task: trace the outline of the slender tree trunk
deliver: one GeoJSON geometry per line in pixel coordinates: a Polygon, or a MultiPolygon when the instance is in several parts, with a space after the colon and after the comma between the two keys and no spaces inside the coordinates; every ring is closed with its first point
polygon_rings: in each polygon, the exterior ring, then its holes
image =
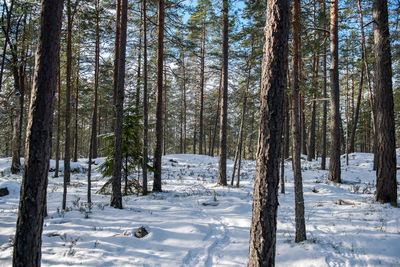
{"type": "Polygon", "coordinates": [[[162,112],[164,117],[163,122],[163,155],[166,155],[168,148],[168,121],[167,102],[167,79],[166,72],[167,74],[166,67],[164,64],[164,70],[163,74],[164,76],[163,83],[164,81],[163,92],[164,95],[163,100],[164,98],[163,105],[163,112],[162,112]]]}
{"type": "Polygon", "coordinates": [[[341,183],[341,175],[340,156],[341,144],[340,140],[341,136],[340,124],[341,124],[339,108],[339,91],[338,50],[338,0],[331,1],[330,12],[331,19],[330,20],[330,49],[331,55],[330,76],[331,98],[331,138],[330,159],[328,179],[337,183],[341,183]]]}
{"type": "Polygon", "coordinates": [[[216,115],[214,123],[213,136],[211,149],[210,156],[214,156],[214,151],[216,139],[217,133],[218,122],[220,115],[221,96],[222,82],[222,78],[223,76],[222,71],[222,67],[221,65],[220,80],[219,79],[218,95],[217,104],[216,115]]]}
{"type": "MultiPolygon", "coordinates": [[[[350,140],[349,148],[348,152],[350,153],[354,152],[355,140],[355,136],[357,128],[358,121],[361,102],[362,91],[364,76],[364,65],[362,62],[361,66],[360,75],[359,87],[357,99],[357,103],[355,111],[354,120],[352,127],[352,130],[350,140]]],[[[363,23],[361,7],[360,0],[358,0],[358,6],[360,14],[360,27],[363,27],[363,23]]],[[[364,51],[365,47],[363,42],[361,42],[361,61],[364,62],[364,51]]],[[[361,32],[362,38],[361,36],[362,41],[364,38],[363,34],[365,33],[361,32]]]]}
{"type": "Polygon", "coordinates": [[[354,152],[355,142],[355,138],[358,121],[360,108],[362,92],[363,83],[364,79],[364,71],[365,67],[364,63],[365,59],[365,46],[363,26],[363,18],[361,6],[361,0],[357,0],[358,6],[358,8],[360,20],[360,24],[361,46],[361,61],[362,61],[360,73],[359,89],[357,99],[357,104],[355,112],[354,120],[353,125],[350,141],[349,152],[354,152]]]}
{"type": "Polygon", "coordinates": [[[73,162],[77,162],[78,156],[78,114],[79,94],[79,78],[80,62],[80,58],[79,45],[78,48],[78,55],[77,68],[76,75],[75,94],[75,122],[74,141],[74,151],[73,162]]]}
{"type": "Polygon", "coordinates": [[[60,125],[61,119],[60,121],[61,113],[61,78],[60,71],[61,73],[60,66],[58,66],[59,71],[58,72],[57,78],[58,82],[57,89],[58,90],[57,95],[57,128],[56,147],[56,164],[54,177],[58,177],[59,169],[60,149],[60,125]]]}
{"type": "MultiPolygon", "coordinates": [[[[326,169],[326,165],[327,143],[326,136],[327,126],[326,128],[327,122],[327,102],[323,100],[323,106],[322,127],[322,143],[321,164],[321,170],[325,170],[326,169]]],[[[326,45],[328,36],[326,32],[324,33],[323,52],[323,83],[322,94],[324,98],[327,98],[327,50],[326,45]]],[[[323,13],[325,16],[326,12],[326,1],[324,0],[323,3],[323,13]]],[[[324,23],[325,27],[327,27],[326,23],[324,23]]]]}
{"type": "Polygon", "coordinates": [[[19,102],[13,117],[13,121],[12,148],[12,156],[11,173],[15,174],[20,172],[21,168],[20,157],[20,151],[21,141],[19,137],[21,137],[19,130],[23,128],[20,127],[20,117],[22,116],[21,111],[23,111],[23,102],[20,97],[24,94],[22,92],[21,94],[20,75],[18,67],[17,46],[13,45],[11,48],[12,52],[12,62],[13,66],[12,69],[14,81],[14,89],[18,98],[19,102]]]}
{"type": "Polygon", "coordinates": [[[376,200],[385,203],[389,202],[397,206],[397,192],[396,169],[395,134],[393,103],[392,74],[392,63],[391,56],[390,37],[388,21],[388,7],[387,0],[373,0],[374,37],[375,71],[375,86],[376,128],[377,141],[376,150],[377,164],[376,175],[377,179],[376,186],[376,200]]]}
{"type": "Polygon", "coordinates": [[[158,5],[158,35],[157,58],[157,78],[156,101],[156,146],[154,152],[154,161],[153,165],[154,173],[153,192],[162,192],[161,177],[162,153],[163,131],[163,116],[162,112],[163,106],[163,64],[164,34],[164,18],[165,0],[159,0],[158,5]]]}
{"type": "Polygon", "coordinates": [[[21,193],[16,230],[14,241],[13,266],[19,267],[26,266],[40,266],[41,262],[41,239],[45,209],[46,196],[52,131],[52,123],[55,93],[57,80],[63,1],[61,0],[42,0],[41,9],[38,46],[35,63],[34,81],[32,91],[32,100],[29,111],[24,168],[24,172],[21,187],[21,193]]]}
{"type": "Polygon", "coordinates": [[[200,94],[199,105],[200,103],[199,112],[199,154],[203,154],[203,116],[204,96],[204,74],[205,70],[204,66],[205,62],[205,39],[206,29],[205,20],[206,18],[204,17],[202,28],[201,44],[200,59],[200,94]]]}
{"type": "Polygon", "coordinates": [[[184,51],[182,54],[182,63],[183,81],[183,126],[184,124],[183,131],[183,153],[186,154],[186,152],[187,146],[186,148],[187,140],[187,112],[186,114],[187,109],[186,90],[186,78],[185,59],[184,55],[185,57],[184,51]]]}
{"type": "Polygon", "coordinates": [[[7,24],[5,32],[5,39],[3,47],[2,55],[2,59],[0,73],[0,94],[2,90],[3,76],[5,62],[7,49],[7,45],[9,40],[9,33],[11,25],[11,17],[14,4],[15,0],[11,0],[10,7],[8,11],[7,9],[7,5],[6,0],[4,0],[4,4],[3,8],[6,8],[7,12],[7,24]]]}
{"type": "Polygon", "coordinates": [[[260,110],[261,115],[259,133],[253,199],[252,220],[250,232],[249,260],[248,267],[269,266],[275,266],[276,234],[278,199],[279,169],[280,148],[282,129],[282,110],[284,87],[285,63],[282,59],[286,59],[288,34],[289,28],[289,16],[288,12],[290,7],[289,1],[285,0],[275,0],[268,2],[266,18],[265,37],[262,71],[261,101],[260,110]]]}
{"type": "Polygon", "coordinates": [[[300,242],[306,239],[306,233],[304,213],[304,206],[303,191],[301,167],[301,160],[300,156],[301,146],[301,133],[300,135],[301,128],[299,124],[299,120],[301,112],[299,108],[299,101],[301,96],[299,94],[299,59],[300,29],[300,0],[295,0],[293,5],[292,14],[292,63],[293,69],[292,73],[293,77],[292,100],[292,116],[291,120],[292,126],[292,137],[293,153],[292,158],[294,178],[295,204],[295,211],[296,233],[295,242],[300,242]]]}
{"type": "MultiPolygon", "coordinates": [[[[312,65],[314,74],[313,77],[312,89],[312,93],[311,114],[311,118],[308,139],[308,147],[307,160],[310,161],[315,158],[315,152],[316,118],[317,107],[316,100],[316,96],[318,84],[319,59],[319,49],[317,48],[314,52],[312,65]]],[[[313,9],[313,22],[315,27],[317,26],[316,17],[316,0],[314,0],[313,3],[314,4],[313,9]]],[[[320,38],[314,34],[313,38],[314,42],[320,38]]]]}
{"type": "Polygon", "coordinates": [[[146,4],[147,0],[143,0],[143,58],[143,118],[144,122],[143,129],[143,163],[142,168],[143,174],[142,172],[143,180],[143,195],[147,195],[148,192],[147,187],[147,174],[148,152],[148,95],[147,88],[148,84],[147,61],[147,18],[146,14],[147,10],[146,4]]]}
{"type": "Polygon", "coordinates": [[[112,187],[112,191],[110,205],[115,208],[122,209],[121,181],[122,157],[122,136],[123,114],[124,91],[125,77],[125,66],[127,35],[127,18],[128,0],[122,0],[121,5],[120,37],[118,67],[117,93],[115,109],[116,111],[116,118],[114,140],[114,160],[113,164],[112,187]]]}
{"type": "MultiPolygon", "coordinates": [[[[250,55],[248,56],[247,67],[247,72],[246,85],[243,96],[243,102],[242,109],[241,120],[238,138],[237,143],[237,147],[235,152],[235,156],[233,170],[231,180],[231,185],[233,185],[234,178],[236,169],[236,164],[239,157],[239,163],[240,161],[243,140],[244,122],[246,113],[248,92],[250,83],[251,67],[252,56],[253,56],[254,45],[253,36],[252,39],[252,47],[250,55]]],[[[240,170],[238,169],[238,180],[237,186],[239,182],[239,180],[240,170]]]]}
{"type": "Polygon", "coordinates": [[[223,0],[222,14],[223,18],[223,35],[222,39],[223,63],[223,74],[221,110],[220,125],[220,145],[219,158],[218,175],[218,179],[217,184],[223,186],[227,185],[226,163],[227,151],[227,123],[228,89],[228,11],[229,5],[228,0],[223,0]]]}
{"type": "MultiPolygon", "coordinates": [[[[114,55],[113,77],[113,106],[115,107],[116,105],[118,93],[118,77],[119,65],[119,61],[120,51],[119,53],[120,45],[120,35],[121,13],[121,0],[116,0],[116,12],[115,33],[114,55]]],[[[116,117],[116,111],[114,107],[113,109],[113,117],[112,130],[114,133],[115,129],[116,117]]]]}
{"type": "Polygon", "coordinates": [[[70,120],[71,114],[70,110],[71,106],[70,100],[71,94],[71,87],[72,65],[72,31],[73,21],[71,7],[71,0],[67,0],[67,48],[66,55],[67,59],[66,70],[66,91],[65,126],[65,134],[64,157],[64,181],[63,190],[62,209],[65,210],[66,208],[67,186],[70,182],[70,157],[70,120]]]}
{"type": "MultiPolygon", "coordinates": [[[[100,48],[100,29],[99,25],[100,15],[100,4],[99,0],[96,0],[96,32],[95,55],[95,71],[94,76],[95,74],[94,95],[94,106],[93,117],[94,115],[93,122],[93,134],[94,136],[92,142],[92,158],[96,159],[98,156],[98,146],[97,137],[98,131],[100,135],[100,130],[99,128],[97,132],[97,121],[101,117],[97,115],[98,111],[98,98],[99,76],[99,70],[100,48]]],[[[98,125],[100,126],[100,122],[98,125]]]]}
{"type": "Polygon", "coordinates": [[[139,30],[138,50],[138,55],[137,74],[137,81],[136,86],[135,103],[136,111],[139,112],[140,98],[141,77],[141,66],[142,46],[142,34],[143,14],[143,2],[141,1],[140,15],[139,30]]]}

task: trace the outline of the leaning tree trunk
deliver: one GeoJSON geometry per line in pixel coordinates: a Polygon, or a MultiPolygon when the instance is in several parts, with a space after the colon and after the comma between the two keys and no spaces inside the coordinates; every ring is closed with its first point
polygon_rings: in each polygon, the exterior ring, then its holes
{"type": "Polygon", "coordinates": [[[250,233],[249,259],[248,266],[252,267],[259,266],[275,266],[276,234],[278,199],[279,169],[280,148],[282,129],[282,111],[284,87],[285,63],[287,48],[289,12],[290,5],[288,0],[274,0],[267,3],[267,8],[264,51],[262,69],[262,77],[260,115],[261,115],[259,132],[256,167],[254,186],[252,218],[250,233]]]}
{"type": "Polygon", "coordinates": [[[41,7],[38,50],[36,54],[34,80],[32,90],[32,101],[30,104],[27,131],[24,171],[21,187],[21,192],[15,238],[14,241],[13,266],[19,267],[26,266],[40,266],[41,262],[41,239],[45,209],[46,195],[50,154],[54,100],[57,80],[63,1],[61,0],[42,0],[41,7]]]}
{"type": "Polygon", "coordinates": [[[292,77],[293,81],[292,86],[292,115],[291,119],[292,131],[292,144],[293,148],[292,159],[294,178],[295,204],[295,213],[296,231],[295,242],[300,242],[306,239],[306,234],[304,214],[304,205],[303,192],[301,168],[301,160],[300,156],[301,148],[301,127],[299,122],[301,111],[299,107],[300,98],[299,91],[299,55],[300,33],[300,0],[295,0],[293,5],[292,14],[293,21],[292,22],[292,65],[293,66],[292,77]]]}
{"type": "Polygon", "coordinates": [[[396,169],[395,134],[393,103],[392,74],[392,68],[389,27],[388,22],[388,7],[387,0],[373,0],[373,7],[374,30],[375,60],[375,94],[377,146],[376,147],[377,166],[376,175],[377,179],[376,188],[376,200],[384,203],[389,202],[397,206],[397,192],[396,169]]]}
{"type": "Polygon", "coordinates": [[[161,0],[158,3],[158,35],[157,58],[157,78],[156,101],[156,146],[154,152],[154,161],[153,165],[154,169],[154,173],[153,192],[162,192],[161,177],[162,151],[163,133],[163,116],[162,112],[163,106],[163,61],[164,27],[164,17],[165,1],[161,0]]]}
{"type": "Polygon", "coordinates": [[[120,37],[119,50],[118,65],[118,69],[117,92],[115,109],[116,116],[114,134],[114,156],[112,182],[112,191],[110,205],[111,207],[122,209],[121,180],[122,158],[122,136],[123,114],[124,91],[125,75],[126,48],[127,38],[127,18],[128,0],[122,0],[121,5],[120,37]]]}
{"type": "Polygon", "coordinates": [[[341,183],[341,168],[340,163],[341,141],[340,143],[341,135],[340,125],[341,123],[339,107],[339,89],[338,52],[338,0],[334,0],[331,2],[330,13],[331,17],[330,22],[330,49],[331,55],[330,76],[331,98],[331,135],[330,158],[329,171],[328,175],[328,179],[337,183],[341,183]]]}
{"type": "Polygon", "coordinates": [[[228,88],[228,11],[229,5],[228,0],[223,0],[222,14],[223,16],[223,31],[222,42],[223,60],[222,99],[221,103],[220,128],[220,147],[219,156],[218,175],[218,179],[217,184],[225,186],[227,183],[226,165],[227,149],[227,122],[228,88]]]}

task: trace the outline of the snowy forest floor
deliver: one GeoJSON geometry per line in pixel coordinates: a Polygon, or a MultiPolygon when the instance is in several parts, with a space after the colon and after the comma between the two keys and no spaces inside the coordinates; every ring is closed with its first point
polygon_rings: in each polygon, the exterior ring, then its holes
{"type": "MultiPolygon", "coordinates": [[[[61,211],[63,177],[53,178],[55,172],[50,172],[48,190],[48,214],[43,227],[42,266],[237,266],[247,266],[255,161],[243,161],[240,188],[216,186],[218,158],[195,155],[168,155],[163,158],[163,192],[142,196],[132,195],[123,197],[123,210],[109,207],[110,196],[94,194],[106,181],[96,169],[93,175],[92,208],[90,213],[86,203],[87,159],[81,159],[76,163],[72,163],[72,168],[81,170],[72,174],[68,194],[68,211],[61,211]],[[135,238],[134,233],[142,225],[150,232],[142,239],[135,238]]],[[[373,154],[355,153],[350,155],[347,167],[342,156],[342,184],[335,184],[327,180],[327,171],[320,170],[320,161],[302,161],[307,241],[298,244],[294,242],[295,232],[293,178],[290,161],[285,163],[286,193],[279,196],[276,266],[400,266],[400,209],[387,204],[381,204],[374,201],[375,173],[372,169],[373,154]]],[[[17,215],[21,175],[10,175],[11,158],[0,159],[0,188],[7,187],[11,194],[0,198],[0,266],[11,266],[13,240],[17,215]]],[[[228,173],[229,181],[233,165],[233,161],[228,161],[228,173]]],[[[105,159],[97,159],[97,165],[105,159]]]]}

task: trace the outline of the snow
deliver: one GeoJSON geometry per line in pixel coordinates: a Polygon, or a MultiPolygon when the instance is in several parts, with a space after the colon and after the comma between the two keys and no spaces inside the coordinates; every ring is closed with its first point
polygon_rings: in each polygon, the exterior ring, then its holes
{"type": "MultiPolygon", "coordinates": [[[[49,173],[48,200],[48,216],[44,223],[42,253],[42,266],[246,266],[247,262],[255,161],[246,161],[242,163],[240,188],[216,186],[218,158],[195,155],[168,155],[163,158],[163,192],[142,196],[131,195],[123,197],[123,210],[109,207],[109,196],[94,194],[106,182],[96,169],[93,175],[92,208],[90,212],[86,202],[87,158],[71,164],[76,171],[72,173],[71,184],[68,189],[68,211],[61,211],[62,177],[53,178],[54,172],[49,173]],[[142,239],[134,237],[135,231],[143,225],[150,233],[142,239]]],[[[286,194],[279,194],[276,266],[400,266],[400,209],[387,204],[381,204],[374,201],[375,173],[372,169],[373,155],[364,153],[353,153],[349,158],[350,166],[345,166],[344,156],[342,160],[342,185],[327,181],[327,171],[321,171],[319,161],[307,162],[302,160],[307,240],[296,245],[295,241],[293,178],[290,161],[285,164],[286,194]]],[[[0,198],[0,266],[11,266],[12,249],[18,205],[21,176],[10,174],[11,158],[0,159],[0,187],[8,187],[10,195],[0,198]]],[[[232,170],[233,162],[228,160],[228,181],[232,170]]],[[[52,160],[50,166],[52,171],[56,163],[52,160]]],[[[97,166],[105,159],[97,159],[97,166]]]]}

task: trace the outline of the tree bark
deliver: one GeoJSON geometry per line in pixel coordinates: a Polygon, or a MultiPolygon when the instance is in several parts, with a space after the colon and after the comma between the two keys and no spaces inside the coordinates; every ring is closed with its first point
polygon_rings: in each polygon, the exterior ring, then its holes
{"type": "Polygon", "coordinates": [[[227,122],[228,88],[228,11],[229,5],[228,0],[223,0],[222,14],[223,18],[223,31],[222,42],[223,60],[222,99],[221,103],[220,128],[220,145],[219,158],[218,175],[218,179],[217,184],[223,186],[227,185],[226,163],[227,151],[227,122]]]}
{"type": "Polygon", "coordinates": [[[114,161],[113,165],[112,186],[112,191],[110,205],[115,208],[122,209],[121,180],[122,158],[122,136],[123,114],[124,91],[125,77],[125,67],[127,35],[127,18],[128,0],[122,0],[121,5],[120,37],[119,49],[118,66],[118,78],[116,103],[115,107],[116,113],[116,119],[114,135],[114,161]]]}
{"type": "Polygon", "coordinates": [[[164,30],[164,18],[165,0],[159,0],[158,5],[158,34],[157,57],[157,78],[156,101],[156,146],[154,152],[154,161],[153,165],[154,169],[154,173],[153,192],[162,192],[161,177],[162,153],[163,133],[163,116],[162,112],[163,106],[163,66],[164,30]]]}
{"type": "Polygon", "coordinates": [[[41,7],[38,50],[36,54],[34,80],[32,91],[32,101],[30,105],[27,132],[24,171],[21,187],[21,192],[16,231],[14,242],[13,262],[13,266],[19,267],[26,266],[40,266],[41,260],[41,239],[45,209],[46,194],[50,154],[54,100],[57,80],[63,1],[61,0],[42,0],[41,7]]]}
{"type": "Polygon", "coordinates": [[[261,115],[259,133],[253,199],[252,224],[251,222],[250,236],[249,259],[248,266],[252,267],[259,266],[275,266],[276,235],[278,196],[280,147],[282,130],[282,111],[284,87],[285,63],[287,48],[289,14],[288,13],[290,6],[288,0],[274,0],[269,2],[268,1],[266,19],[264,53],[263,53],[262,76],[261,99],[260,111],[261,115]]]}
{"type": "Polygon", "coordinates": [[[373,0],[374,39],[375,69],[375,87],[376,129],[377,141],[376,150],[377,164],[376,175],[377,179],[376,186],[376,200],[385,203],[389,202],[397,206],[397,192],[396,169],[395,134],[393,103],[392,74],[392,63],[391,56],[390,37],[388,21],[388,5],[387,0],[373,0]]]}
{"type": "Polygon", "coordinates": [[[339,107],[339,88],[338,53],[338,0],[331,1],[330,12],[331,19],[330,20],[330,51],[331,55],[330,76],[331,100],[331,135],[330,158],[329,171],[328,175],[328,179],[337,183],[341,183],[341,168],[340,163],[341,141],[340,143],[341,135],[340,125],[341,123],[339,107]]]}
{"type": "Polygon", "coordinates": [[[299,108],[300,95],[299,94],[299,55],[300,33],[300,0],[295,0],[293,5],[292,12],[292,65],[293,66],[292,77],[293,81],[292,86],[292,115],[291,119],[292,129],[292,142],[293,150],[292,159],[294,179],[295,203],[295,211],[296,233],[295,242],[300,242],[306,239],[306,234],[304,214],[304,205],[303,192],[301,168],[301,160],[300,156],[301,148],[301,127],[299,124],[299,120],[301,112],[299,108]]]}

